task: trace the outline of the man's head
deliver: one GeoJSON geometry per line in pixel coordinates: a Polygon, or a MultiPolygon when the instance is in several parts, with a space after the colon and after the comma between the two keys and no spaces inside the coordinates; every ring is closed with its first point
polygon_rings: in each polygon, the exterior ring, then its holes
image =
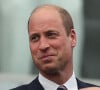
{"type": "Polygon", "coordinates": [[[76,36],[75,32],[73,28],[73,25],[72,20],[70,16],[65,10],[63,12],[60,7],[51,5],[45,5],[40,7],[39,7],[33,11],[32,15],[30,16],[28,30],[30,42],[30,48],[31,52],[34,62],[39,70],[42,74],[52,74],[67,70],[71,72],[72,72],[72,62],[73,48],[76,44],[76,36]]]}

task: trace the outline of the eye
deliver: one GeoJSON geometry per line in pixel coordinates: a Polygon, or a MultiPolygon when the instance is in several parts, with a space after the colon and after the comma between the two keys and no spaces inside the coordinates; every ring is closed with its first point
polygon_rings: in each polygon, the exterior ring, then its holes
{"type": "Polygon", "coordinates": [[[57,37],[58,36],[58,32],[54,31],[48,31],[46,34],[47,37],[52,39],[57,37]]]}
{"type": "Polygon", "coordinates": [[[34,34],[30,36],[30,40],[33,42],[37,42],[40,38],[41,37],[37,34],[34,34]]]}

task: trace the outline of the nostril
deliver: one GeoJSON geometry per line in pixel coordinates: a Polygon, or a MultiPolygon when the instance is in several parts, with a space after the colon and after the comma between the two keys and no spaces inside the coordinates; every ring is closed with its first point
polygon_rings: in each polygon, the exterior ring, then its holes
{"type": "Polygon", "coordinates": [[[43,43],[39,45],[39,50],[44,51],[44,52],[48,50],[50,46],[49,45],[48,43],[43,43]]]}

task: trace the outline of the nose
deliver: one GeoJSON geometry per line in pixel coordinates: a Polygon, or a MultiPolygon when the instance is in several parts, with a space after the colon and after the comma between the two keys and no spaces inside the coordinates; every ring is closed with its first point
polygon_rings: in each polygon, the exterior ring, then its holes
{"type": "Polygon", "coordinates": [[[50,46],[47,39],[45,37],[41,37],[39,45],[39,50],[43,51],[47,51],[48,50],[50,46]]]}

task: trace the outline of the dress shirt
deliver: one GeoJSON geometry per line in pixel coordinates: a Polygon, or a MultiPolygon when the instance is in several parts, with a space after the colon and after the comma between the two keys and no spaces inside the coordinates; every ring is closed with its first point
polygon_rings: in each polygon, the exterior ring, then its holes
{"type": "MultiPolygon", "coordinates": [[[[39,82],[40,82],[44,89],[45,90],[57,90],[57,88],[61,85],[59,85],[54,82],[50,80],[49,80],[39,73],[39,82]]],[[[74,72],[73,73],[70,79],[63,84],[66,88],[67,87],[68,90],[78,90],[77,85],[77,83],[74,72]]]]}

